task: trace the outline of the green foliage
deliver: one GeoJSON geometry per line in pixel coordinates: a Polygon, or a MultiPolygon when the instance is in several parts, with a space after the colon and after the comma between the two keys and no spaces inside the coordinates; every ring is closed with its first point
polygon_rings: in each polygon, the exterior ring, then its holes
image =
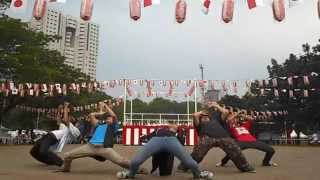
{"type": "MultiPolygon", "coordinates": [[[[0,80],[11,80],[16,83],[65,83],[89,81],[91,78],[78,70],[64,64],[65,59],[59,52],[50,50],[46,48],[49,42],[57,40],[58,37],[44,35],[44,34],[31,31],[26,24],[18,20],[7,17],[0,17],[0,32],[1,36],[0,43],[0,80]]],[[[22,104],[29,105],[33,107],[45,107],[52,108],[56,107],[64,101],[69,101],[76,105],[81,104],[87,104],[95,102],[109,96],[107,96],[103,93],[96,93],[90,94],[82,92],[80,96],[75,94],[70,94],[66,97],[26,97],[12,96],[6,97],[2,94],[0,94],[0,105],[5,107],[0,109],[0,122],[4,116],[18,104],[22,104]]]]}

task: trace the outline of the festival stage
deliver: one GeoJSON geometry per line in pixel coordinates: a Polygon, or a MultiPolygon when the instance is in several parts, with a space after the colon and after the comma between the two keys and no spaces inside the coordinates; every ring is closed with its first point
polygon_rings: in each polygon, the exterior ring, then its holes
{"type": "MultiPolygon", "coordinates": [[[[261,167],[260,164],[264,154],[253,150],[247,150],[245,153],[251,163],[257,168],[257,174],[240,173],[230,161],[227,168],[219,168],[214,165],[223,157],[224,153],[218,149],[214,149],[209,152],[207,158],[201,163],[201,167],[215,172],[215,179],[228,180],[301,180],[305,179],[312,180],[319,180],[320,174],[320,147],[283,147],[275,146],[277,152],[274,161],[278,163],[279,167],[275,168],[269,167],[261,167]]],[[[76,160],[74,161],[71,173],[55,173],[56,167],[51,167],[43,165],[32,159],[29,155],[30,146],[0,146],[0,179],[3,180],[90,180],[116,180],[115,173],[122,169],[109,162],[101,163],[89,158],[76,160]]],[[[138,175],[137,178],[142,180],[159,179],[173,180],[176,179],[193,179],[191,174],[180,173],[176,172],[175,176],[162,178],[149,175],[138,175]]],[[[123,156],[130,158],[134,155],[139,147],[135,146],[126,146],[118,145],[114,147],[123,156]]],[[[79,145],[67,145],[64,152],[77,146],[79,145]]],[[[151,160],[149,160],[143,165],[150,169],[151,160]]],[[[187,147],[190,152],[193,147],[187,147]]]]}

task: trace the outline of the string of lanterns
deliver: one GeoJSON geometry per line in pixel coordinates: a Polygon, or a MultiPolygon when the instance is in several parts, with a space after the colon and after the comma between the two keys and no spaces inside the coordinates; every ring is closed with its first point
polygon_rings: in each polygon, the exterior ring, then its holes
{"type": "MultiPolygon", "coordinates": [[[[272,5],[273,15],[275,20],[280,22],[284,20],[286,16],[286,0],[273,0],[272,5]]],[[[222,19],[225,23],[229,23],[233,20],[235,1],[233,0],[223,0],[222,7],[222,19]]],[[[45,14],[47,8],[48,2],[57,2],[60,0],[35,0],[34,4],[33,13],[34,18],[38,20],[42,19],[45,14]]],[[[80,15],[81,19],[88,22],[91,18],[93,13],[94,1],[92,0],[81,0],[80,15]]],[[[176,0],[175,13],[176,23],[182,23],[186,20],[187,8],[187,4],[186,0],[176,0]]],[[[129,0],[129,13],[131,18],[135,21],[141,19],[142,0],[129,0]]],[[[264,4],[263,0],[246,0],[248,5],[248,9],[252,9],[260,5],[264,4]]],[[[203,0],[203,13],[208,14],[210,6],[213,4],[213,0],[203,0]]],[[[144,7],[152,6],[151,0],[143,0],[144,7]]],[[[318,0],[317,3],[318,14],[320,19],[320,0],[318,0]]],[[[289,0],[289,2],[303,2],[300,0],[289,0]]]]}

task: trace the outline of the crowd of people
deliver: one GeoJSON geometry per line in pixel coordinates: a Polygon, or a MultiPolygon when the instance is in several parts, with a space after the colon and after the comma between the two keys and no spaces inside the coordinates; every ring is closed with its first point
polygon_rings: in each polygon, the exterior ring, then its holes
{"type": "Polygon", "coordinates": [[[187,173],[190,168],[194,179],[213,179],[213,172],[201,169],[199,163],[205,158],[208,151],[214,147],[218,147],[226,153],[226,157],[219,162],[216,166],[224,166],[230,159],[241,172],[254,173],[256,172],[255,168],[250,164],[242,152],[242,150],[250,148],[259,150],[266,153],[261,165],[265,166],[278,166],[271,161],[275,151],[271,146],[265,143],[258,141],[250,131],[253,122],[259,118],[254,113],[229,107],[221,106],[215,102],[209,102],[206,109],[193,114],[193,121],[195,129],[199,135],[199,143],[195,145],[191,154],[188,154],[184,147],[185,131],[174,124],[170,124],[165,127],[161,127],[142,139],[146,143],[138,151],[136,155],[130,160],[122,156],[113,148],[115,136],[119,126],[116,114],[113,111],[105,102],[100,102],[98,111],[88,115],[87,122],[92,126],[90,138],[87,143],[65,153],[62,159],[57,153],[62,152],[64,145],[69,142],[79,137],[81,133],[78,128],[74,126],[73,118],[70,118],[69,114],[68,103],[66,103],[62,109],[59,123],[59,129],[50,132],[35,143],[30,153],[35,159],[43,163],[60,167],[57,171],[64,172],[70,172],[72,161],[76,159],[88,157],[92,158],[100,162],[110,161],[122,168],[127,169],[119,171],[116,175],[119,179],[129,179],[134,178],[137,173],[144,174],[149,174],[146,168],[141,166],[148,158],[152,157],[152,169],[151,173],[158,171],[160,176],[167,176],[172,174],[174,157],[177,157],[181,162],[178,167],[178,171],[187,173]]]}

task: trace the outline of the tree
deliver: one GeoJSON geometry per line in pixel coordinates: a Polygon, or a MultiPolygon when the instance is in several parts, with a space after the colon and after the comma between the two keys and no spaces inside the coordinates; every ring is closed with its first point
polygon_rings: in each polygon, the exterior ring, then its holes
{"type": "MultiPolygon", "coordinates": [[[[0,32],[1,36],[0,43],[0,81],[12,81],[16,83],[54,83],[58,82],[60,83],[83,82],[90,81],[90,77],[78,70],[64,64],[65,59],[59,52],[50,50],[46,48],[49,42],[57,40],[58,37],[43,35],[45,34],[31,31],[26,24],[18,20],[7,17],[0,17],[0,32]]],[[[63,101],[65,97],[57,97],[53,98],[47,97],[28,97],[10,96],[6,97],[2,94],[0,94],[0,99],[1,107],[6,107],[1,109],[0,116],[0,120],[13,108],[17,105],[22,103],[26,104],[37,105],[41,104],[46,105],[55,105],[63,101]]],[[[82,99],[78,97],[76,99],[80,101],[82,99]]],[[[76,95],[71,95],[71,97],[76,95]]]]}
{"type": "Polygon", "coordinates": [[[290,54],[283,64],[279,64],[276,59],[271,59],[271,64],[267,68],[270,79],[278,78],[278,89],[289,89],[294,90],[294,97],[289,97],[287,92],[280,92],[280,97],[274,97],[273,88],[270,82],[266,89],[271,89],[271,91],[267,91],[264,97],[260,95],[258,82],[255,82],[252,86],[251,90],[254,98],[252,100],[256,101],[265,99],[259,103],[265,103],[267,108],[276,109],[285,109],[289,110],[290,119],[294,124],[296,129],[301,130],[308,133],[319,128],[320,118],[320,113],[317,108],[320,107],[320,95],[319,91],[320,87],[320,80],[319,76],[313,76],[309,77],[310,81],[310,85],[305,85],[302,78],[294,78],[294,82],[293,85],[289,85],[286,79],[279,79],[278,77],[300,76],[309,75],[312,73],[320,73],[320,43],[312,47],[308,44],[302,45],[302,54],[300,55],[290,54]],[[302,91],[300,91],[305,89],[309,90],[309,97],[304,97],[302,91]],[[315,88],[315,91],[310,90],[315,88]]]}

